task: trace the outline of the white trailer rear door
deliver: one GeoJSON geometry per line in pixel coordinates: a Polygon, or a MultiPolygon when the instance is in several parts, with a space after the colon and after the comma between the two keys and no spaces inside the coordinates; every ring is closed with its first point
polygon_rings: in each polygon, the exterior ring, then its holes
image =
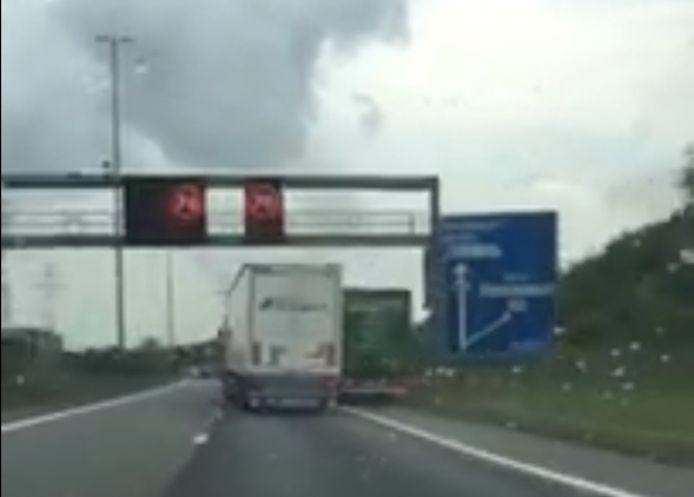
{"type": "Polygon", "coordinates": [[[280,268],[269,271],[255,273],[254,296],[254,313],[253,338],[259,350],[258,366],[267,369],[302,371],[325,371],[337,368],[338,339],[339,335],[337,315],[339,311],[339,275],[327,268],[280,268]]]}

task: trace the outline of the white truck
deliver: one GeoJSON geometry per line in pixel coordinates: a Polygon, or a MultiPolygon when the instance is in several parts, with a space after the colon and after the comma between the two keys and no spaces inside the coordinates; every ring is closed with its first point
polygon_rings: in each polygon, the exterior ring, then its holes
{"type": "Polygon", "coordinates": [[[256,410],[272,407],[298,406],[324,409],[336,398],[342,366],[342,303],[341,270],[339,265],[318,265],[284,264],[256,265],[244,265],[237,274],[227,295],[224,320],[219,333],[220,337],[223,366],[223,389],[226,398],[248,410],[256,410]]]}

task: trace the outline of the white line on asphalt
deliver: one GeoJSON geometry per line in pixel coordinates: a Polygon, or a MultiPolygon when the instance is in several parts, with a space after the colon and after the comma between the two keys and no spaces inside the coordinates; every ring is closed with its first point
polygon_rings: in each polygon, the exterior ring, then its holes
{"type": "Polygon", "coordinates": [[[1,433],[4,434],[59,420],[78,415],[86,414],[127,404],[139,401],[179,388],[188,382],[185,380],[178,382],[114,398],[107,400],[67,409],[33,417],[17,420],[1,424],[1,433]]]}
{"type": "Polygon", "coordinates": [[[385,416],[375,414],[359,409],[344,406],[339,409],[348,413],[427,441],[454,451],[463,454],[512,470],[595,494],[610,497],[647,497],[629,491],[608,485],[591,481],[584,478],[553,470],[540,466],[513,459],[439,435],[385,416]]]}

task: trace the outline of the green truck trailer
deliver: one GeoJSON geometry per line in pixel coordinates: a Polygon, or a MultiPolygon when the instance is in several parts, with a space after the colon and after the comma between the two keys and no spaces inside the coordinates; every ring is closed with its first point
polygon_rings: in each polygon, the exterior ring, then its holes
{"type": "Polygon", "coordinates": [[[352,288],[345,290],[343,302],[344,313],[343,374],[344,382],[343,393],[352,395],[369,393],[376,394],[397,393],[400,389],[398,380],[406,377],[417,370],[420,365],[421,346],[412,326],[411,315],[411,293],[404,289],[360,289],[352,288]]]}

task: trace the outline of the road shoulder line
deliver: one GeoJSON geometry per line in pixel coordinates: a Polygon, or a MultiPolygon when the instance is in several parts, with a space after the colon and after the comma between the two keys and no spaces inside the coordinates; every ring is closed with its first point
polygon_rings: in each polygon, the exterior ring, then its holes
{"type": "Polygon", "coordinates": [[[637,494],[629,491],[583,478],[504,456],[490,451],[466,444],[457,440],[445,437],[389,417],[350,407],[343,406],[339,409],[350,414],[440,446],[461,454],[475,458],[501,467],[594,494],[609,497],[648,497],[641,494],[637,494]]]}
{"type": "Polygon", "coordinates": [[[69,408],[44,414],[7,422],[1,425],[1,431],[2,435],[39,425],[79,415],[81,415],[128,404],[139,401],[177,389],[188,383],[186,380],[176,382],[113,398],[92,403],[69,408]]]}

